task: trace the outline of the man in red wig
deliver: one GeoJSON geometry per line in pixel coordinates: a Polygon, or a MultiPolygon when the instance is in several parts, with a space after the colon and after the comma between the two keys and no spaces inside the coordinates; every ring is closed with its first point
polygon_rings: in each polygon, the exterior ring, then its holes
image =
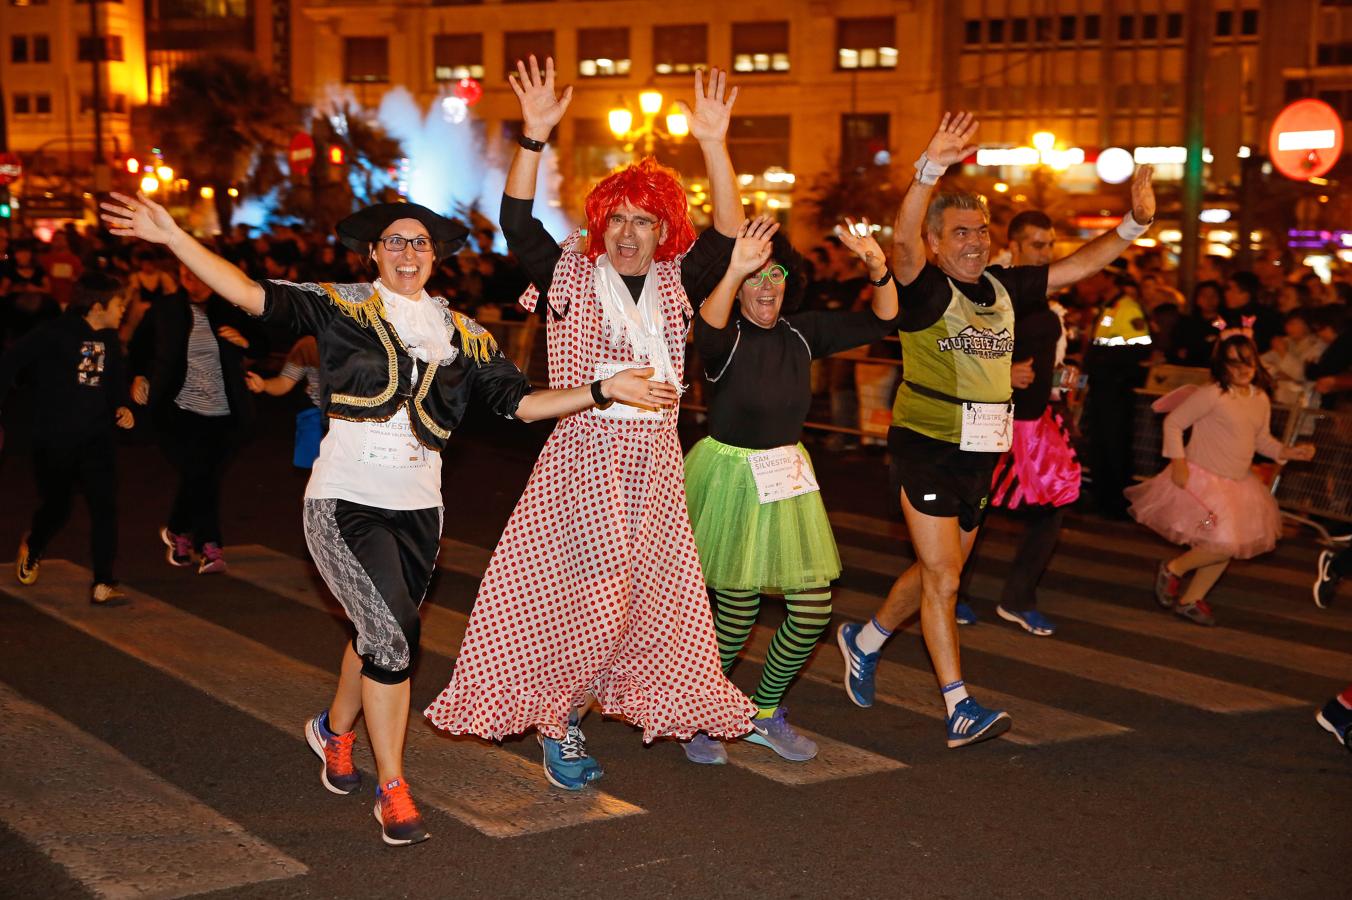
{"type": "MultiPolygon", "coordinates": [[[[593,696],[604,714],[621,716],[642,728],[646,742],[662,735],[688,741],[698,730],[719,738],[746,734],[756,708],[722,675],[710,608],[685,506],[676,410],[608,402],[593,412],[563,418],[547,442],[484,576],[451,683],[425,711],[431,722],[448,731],[497,739],[535,727],[542,746],[545,775],[557,787],[578,791],[603,774],[586,752],[579,712],[593,696]]],[[[693,300],[700,302],[723,275],[743,214],[725,138],[736,89],[727,90],[726,73],[695,74],[695,108],[685,107],[692,136],[699,142],[708,171],[714,223],[696,240],[689,221],[685,193],[677,175],[649,157],[616,172],[597,185],[586,200],[587,229],[556,245],[531,213],[541,151],[572,99],[571,86],[556,94],[552,58],[542,72],[533,56],[510,80],[521,102],[524,127],[508,177],[500,215],[504,234],[533,281],[520,302],[531,311],[545,298],[551,387],[599,385],[613,370],[641,366],[652,369],[651,380],[680,388],[693,300]]]]}

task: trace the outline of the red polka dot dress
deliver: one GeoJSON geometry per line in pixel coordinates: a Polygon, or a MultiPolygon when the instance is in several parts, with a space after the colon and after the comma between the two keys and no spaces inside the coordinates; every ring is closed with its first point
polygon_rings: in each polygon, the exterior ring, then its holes
{"type": "MultiPolygon", "coordinates": [[[[603,419],[591,410],[561,419],[545,445],[485,573],[450,684],[424,711],[439,729],[494,739],[536,728],[547,737],[563,739],[570,710],[592,692],[605,714],[621,716],[642,728],[645,742],[663,736],[685,740],[699,730],[721,738],[747,733],[755,707],[721,673],[710,607],[685,505],[682,456],[674,409],[653,420],[603,419]]],[[[592,383],[601,363],[637,364],[626,341],[615,347],[606,339],[602,308],[594,289],[594,263],[575,251],[570,237],[555,271],[547,302],[563,317],[551,316],[547,328],[550,388],[569,388],[592,383]]],[[[671,362],[681,376],[691,308],[681,283],[679,259],[653,263],[671,362]]],[[[533,286],[521,299],[532,310],[539,296],[533,286]]]]}

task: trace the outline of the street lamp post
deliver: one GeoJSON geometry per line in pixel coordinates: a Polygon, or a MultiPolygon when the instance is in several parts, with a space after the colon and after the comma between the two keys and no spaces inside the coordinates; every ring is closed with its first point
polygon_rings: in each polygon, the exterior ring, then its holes
{"type": "Polygon", "coordinates": [[[648,89],[639,94],[638,103],[643,120],[636,125],[633,112],[624,101],[609,111],[607,121],[613,136],[625,143],[625,150],[631,152],[641,138],[644,156],[653,156],[657,140],[680,140],[690,133],[687,119],[674,104],[668,111],[663,124],[659,124],[658,118],[664,107],[664,98],[661,92],[654,89],[648,89]]]}

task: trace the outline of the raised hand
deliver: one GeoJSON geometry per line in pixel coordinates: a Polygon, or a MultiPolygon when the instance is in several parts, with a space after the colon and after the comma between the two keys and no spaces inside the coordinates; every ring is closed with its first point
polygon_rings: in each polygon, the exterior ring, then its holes
{"type": "Polygon", "coordinates": [[[1143,225],[1148,223],[1154,218],[1156,210],[1156,201],[1152,181],[1154,169],[1152,165],[1142,165],[1136,169],[1131,184],[1132,215],[1136,222],[1143,225]]]}
{"type": "Polygon", "coordinates": [[[779,228],[779,223],[767,216],[760,216],[742,222],[735,241],[728,270],[736,276],[744,278],[760,270],[769,259],[772,251],[772,238],[779,228]]]}
{"type": "Polygon", "coordinates": [[[564,88],[561,94],[555,93],[555,71],[553,58],[547,56],[543,75],[535,57],[532,53],[529,57],[529,67],[521,60],[517,60],[517,73],[509,76],[509,81],[519,100],[524,124],[523,131],[528,138],[541,141],[547,140],[550,133],[562,118],[571,102],[573,90],[571,85],[564,88]]]}
{"type": "Polygon", "coordinates": [[[605,380],[603,391],[608,398],[629,404],[648,408],[671,407],[677,403],[680,395],[674,387],[666,383],[649,380],[654,373],[654,369],[650,367],[625,369],[605,380]]]}
{"type": "Polygon", "coordinates": [[[941,165],[950,166],[956,164],[977,151],[977,147],[973,142],[979,124],[970,113],[960,112],[956,114],[945,113],[937,130],[924,153],[930,161],[941,165]]]}
{"type": "Polygon", "coordinates": [[[135,198],[114,191],[109,196],[113,199],[100,204],[104,211],[101,215],[112,234],[124,237],[136,237],[158,244],[167,244],[181,230],[167,210],[139,191],[135,198]]]}
{"type": "Polygon", "coordinates": [[[864,263],[875,280],[881,277],[887,266],[887,259],[874,237],[871,224],[867,218],[862,218],[858,223],[847,217],[844,226],[838,225],[834,227],[834,233],[844,246],[852,252],[864,263]]]}
{"type": "Polygon", "coordinates": [[[691,136],[700,142],[713,141],[724,142],[730,120],[732,108],[738,93],[737,86],[727,90],[727,72],[716,67],[710,70],[706,87],[703,70],[696,69],[694,79],[694,109],[683,101],[677,100],[678,106],[687,119],[691,136]]]}

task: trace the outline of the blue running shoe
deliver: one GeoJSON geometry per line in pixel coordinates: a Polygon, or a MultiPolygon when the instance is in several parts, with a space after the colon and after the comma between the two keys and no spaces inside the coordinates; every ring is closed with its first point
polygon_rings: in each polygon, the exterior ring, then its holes
{"type": "Polygon", "coordinates": [[[1000,618],[1017,624],[1033,635],[1048,636],[1055,634],[1056,626],[1039,611],[1035,609],[1020,611],[1009,610],[1001,606],[997,606],[996,611],[1000,618]]]}
{"type": "Polygon", "coordinates": [[[1336,696],[1327,702],[1323,708],[1316,715],[1316,720],[1319,725],[1335,737],[1344,746],[1352,752],[1352,742],[1348,742],[1352,735],[1352,711],[1342,705],[1336,696]]]}
{"type": "Polygon", "coordinates": [[[550,783],[562,789],[574,791],[582,790],[586,785],[601,778],[604,773],[601,767],[587,755],[584,736],[579,726],[570,721],[565,736],[562,740],[555,740],[536,733],[543,749],[542,762],[545,774],[550,783]]]}
{"type": "Polygon", "coordinates": [[[682,744],[686,757],[690,762],[703,765],[723,765],[728,763],[728,757],[726,749],[722,742],[711,738],[701,732],[695,734],[692,739],[682,744]]]}
{"type": "Polygon", "coordinates": [[[744,737],[747,742],[764,746],[771,749],[781,757],[790,761],[801,762],[813,759],[818,753],[818,745],[809,738],[797,732],[786,720],[787,708],[780,705],[769,718],[752,718],[753,731],[744,737]]]}
{"type": "Polygon", "coordinates": [[[950,749],[993,738],[1009,730],[1012,725],[1012,720],[1006,712],[998,710],[990,710],[980,706],[972,697],[966,697],[958,703],[947,723],[948,736],[947,745],[950,749]]]}
{"type": "Polygon", "coordinates": [[[965,602],[958,600],[955,606],[955,619],[958,625],[974,625],[978,623],[978,619],[977,615],[971,606],[965,602]]]}
{"type": "Polygon", "coordinates": [[[853,703],[862,708],[867,708],[873,706],[875,693],[875,673],[880,653],[864,653],[857,648],[856,639],[862,626],[857,623],[843,623],[838,630],[838,642],[845,664],[845,672],[844,683],[847,694],[853,703]]]}

